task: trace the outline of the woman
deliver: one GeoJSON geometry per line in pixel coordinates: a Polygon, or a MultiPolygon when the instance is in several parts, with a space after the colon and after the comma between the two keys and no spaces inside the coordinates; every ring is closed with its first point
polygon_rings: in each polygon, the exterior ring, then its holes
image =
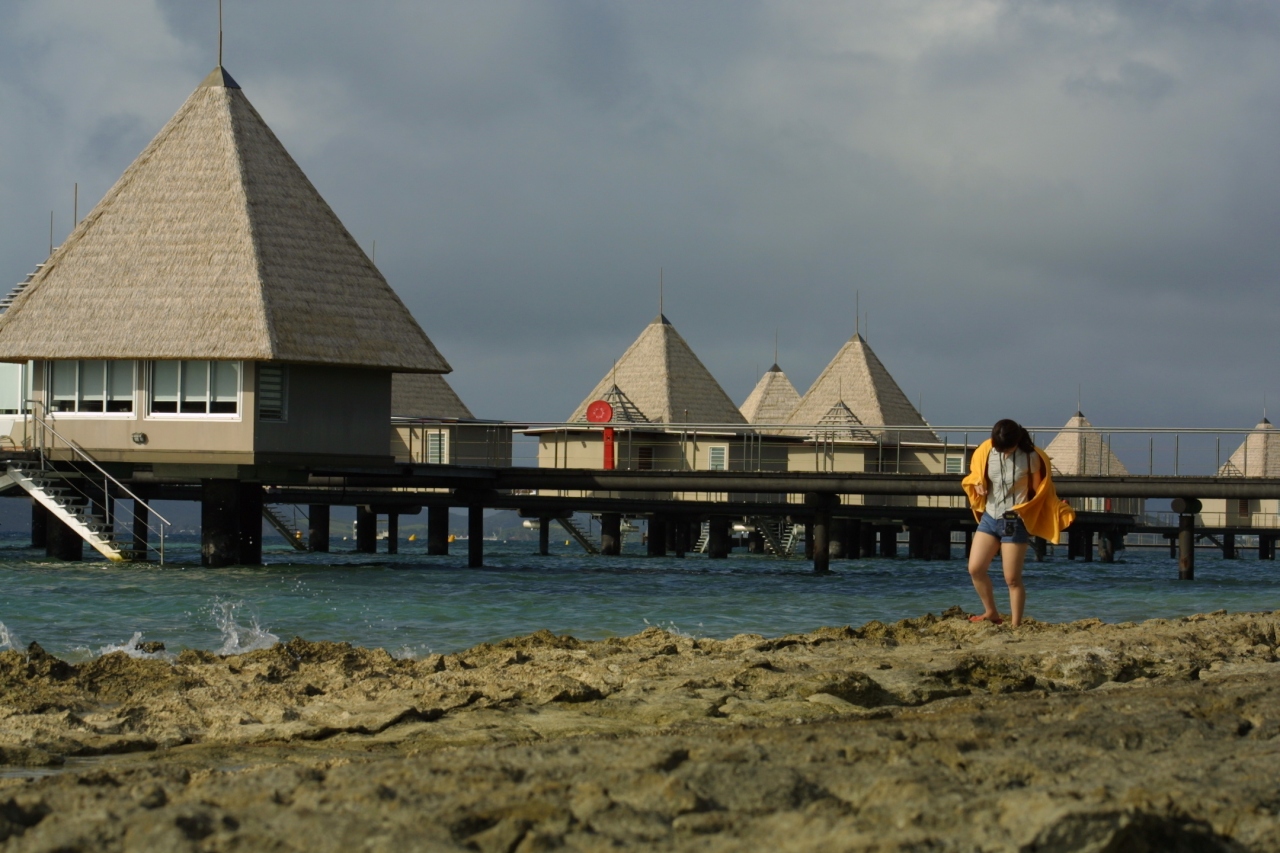
{"type": "Polygon", "coordinates": [[[993,426],[991,438],[980,445],[973,453],[969,475],[961,482],[979,526],[973,540],[968,567],[973,584],[984,607],[983,615],[971,617],[971,621],[1002,624],[1003,620],[995,605],[994,590],[989,574],[990,564],[998,552],[1001,556],[1004,576],[1009,591],[1011,623],[1015,628],[1021,624],[1025,605],[1023,570],[1027,550],[1032,534],[1058,544],[1061,531],[1075,519],[1074,511],[1056,496],[1051,477],[1049,458],[1034,445],[1027,430],[1013,420],[1002,419],[993,426]]]}

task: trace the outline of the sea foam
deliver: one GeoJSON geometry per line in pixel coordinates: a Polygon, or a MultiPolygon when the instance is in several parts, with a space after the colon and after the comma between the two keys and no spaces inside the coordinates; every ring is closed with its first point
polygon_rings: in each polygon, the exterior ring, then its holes
{"type": "Polygon", "coordinates": [[[256,615],[250,617],[250,623],[247,627],[237,621],[238,610],[243,607],[243,602],[220,601],[215,601],[212,610],[212,614],[222,636],[222,644],[216,653],[220,655],[241,654],[270,648],[279,642],[279,637],[260,626],[256,615]]]}

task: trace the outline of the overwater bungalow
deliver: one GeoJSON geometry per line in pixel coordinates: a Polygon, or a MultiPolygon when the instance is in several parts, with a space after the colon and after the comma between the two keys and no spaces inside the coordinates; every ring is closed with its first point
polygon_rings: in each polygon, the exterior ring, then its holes
{"type": "MultiPolygon", "coordinates": [[[[801,401],[800,395],[783,370],[775,362],[762,376],[740,408],[741,413],[747,422],[753,425],[780,425],[785,422],[801,401]]],[[[758,430],[763,433],[778,434],[778,429],[765,428],[758,430]]]]}
{"type": "Polygon", "coordinates": [[[393,465],[389,439],[393,374],[443,374],[451,367],[224,68],[211,72],[59,248],[10,297],[0,323],[0,361],[15,363],[7,383],[21,388],[28,416],[17,419],[9,434],[17,443],[41,447],[49,458],[71,460],[81,451],[124,478],[199,478],[218,498],[222,520],[211,519],[206,498],[206,538],[212,528],[249,543],[232,561],[255,562],[252,525],[260,526],[261,476],[325,465],[393,465]]]}
{"type": "MultiPolygon", "coordinates": [[[[1280,432],[1265,416],[1218,469],[1217,474],[1224,477],[1280,477],[1280,432]]],[[[1272,528],[1280,526],[1280,499],[1204,499],[1199,524],[1211,527],[1261,527],[1272,528]]]]}
{"type": "Polygon", "coordinates": [[[434,374],[397,374],[392,377],[392,451],[397,462],[492,466],[508,466],[512,459],[512,426],[496,422],[477,419],[442,375],[434,374]]]}
{"type": "MultiPolygon", "coordinates": [[[[1050,457],[1053,475],[1073,476],[1127,476],[1130,472],[1113,452],[1109,438],[1091,424],[1080,410],[1064,424],[1062,429],[1045,448],[1045,453],[1050,457]]],[[[1069,499],[1069,504],[1079,511],[1124,513],[1141,516],[1145,510],[1145,500],[1140,498],[1097,498],[1083,497],[1069,499]]]]}

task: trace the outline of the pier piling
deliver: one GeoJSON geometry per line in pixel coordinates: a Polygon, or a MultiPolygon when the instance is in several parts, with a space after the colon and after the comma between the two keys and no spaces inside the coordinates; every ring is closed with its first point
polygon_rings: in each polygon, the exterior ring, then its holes
{"type": "Polygon", "coordinates": [[[70,562],[83,560],[84,554],[84,541],[77,533],[55,516],[49,515],[47,519],[46,536],[46,555],[53,559],[70,562]]]}
{"type": "Polygon", "coordinates": [[[549,516],[539,516],[538,541],[538,553],[542,556],[549,556],[550,530],[550,526],[553,519],[549,516]]]}
{"type": "Polygon", "coordinates": [[[387,549],[387,554],[398,554],[398,524],[399,514],[395,512],[391,512],[387,514],[388,526],[387,549]]]}
{"type": "Polygon", "coordinates": [[[48,513],[43,505],[32,499],[31,504],[31,548],[44,548],[47,544],[48,513]]]}
{"type": "Polygon", "coordinates": [[[649,557],[661,557],[666,555],[668,535],[666,518],[655,515],[649,518],[646,542],[646,552],[649,557]]]}
{"type": "Polygon", "coordinates": [[[477,501],[468,505],[468,568],[483,568],[483,538],[484,534],[483,523],[483,505],[477,501]]]}
{"type": "Polygon", "coordinates": [[[132,540],[131,547],[133,560],[146,560],[148,552],[149,529],[148,525],[150,513],[145,503],[134,499],[132,513],[132,540]]]}
{"type": "Polygon", "coordinates": [[[231,565],[261,565],[263,490],[261,484],[225,479],[204,479],[201,486],[202,566],[219,567],[231,565]]]}
{"type": "Polygon", "coordinates": [[[356,552],[361,553],[376,553],[377,521],[377,515],[368,506],[358,506],[356,513],[356,552]]]}
{"type": "Polygon", "coordinates": [[[331,509],[329,505],[308,505],[308,521],[309,525],[307,542],[309,551],[327,553],[330,549],[330,529],[331,509]]]}
{"type": "Polygon", "coordinates": [[[724,559],[729,556],[732,548],[731,529],[730,519],[723,517],[713,517],[709,519],[708,534],[708,554],[711,559],[724,559]]]}
{"type": "Polygon", "coordinates": [[[1192,498],[1176,498],[1171,501],[1171,509],[1179,514],[1178,539],[1179,580],[1194,580],[1195,546],[1195,516],[1203,508],[1200,500],[1192,498]]]}
{"type": "Polygon", "coordinates": [[[1222,544],[1222,553],[1223,559],[1237,559],[1235,535],[1229,532],[1223,533],[1222,544]]]}
{"type": "Polygon", "coordinates": [[[1047,554],[1047,540],[1038,536],[1033,536],[1031,542],[1031,548],[1036,562],[1044,562],[1047,554]]]}
{"type": "Polygon", "coordinates": [[[449,506],[432,506],[428,508],[427,527],[427,554],[434,556],[447,555],[449,551],[449,506]]]}
{"type": "Polygon", "coordinates": [[[879,536],[880,556],[883,558],[897,558],[897,535],[900,529],[895,525],[883,525],[878,528],[879,536]]]}
{"type": "Polygon", "coordinates": [[[810,525],[813,540],[812,555],[814,573],[829,573],[832,545],[831,541],[832,507],[837,501],[833,494],[813,493],[806,496],[806,503],[812,507],[814,515],[810,525]]]}
{"type": "Polygon", "coordinates": [[[600,550],[602,555],[611,556],[618,556],[621,552],[621,515],[617,513],[602,513],[600,517],[601,533],[601,543],[600,550]]]}

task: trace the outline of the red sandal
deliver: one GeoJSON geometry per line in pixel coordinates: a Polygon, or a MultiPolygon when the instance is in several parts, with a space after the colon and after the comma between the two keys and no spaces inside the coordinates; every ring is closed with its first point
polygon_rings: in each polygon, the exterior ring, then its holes
{"type": "Polygon", "coordinates": [[[999,625],[1003,624],[1003,619],[998,616],[993,617],[989,619],[984,615],[969,616],[969,621],[972,623],[979,623],[987,621],[994,625],[999,625]]]}

